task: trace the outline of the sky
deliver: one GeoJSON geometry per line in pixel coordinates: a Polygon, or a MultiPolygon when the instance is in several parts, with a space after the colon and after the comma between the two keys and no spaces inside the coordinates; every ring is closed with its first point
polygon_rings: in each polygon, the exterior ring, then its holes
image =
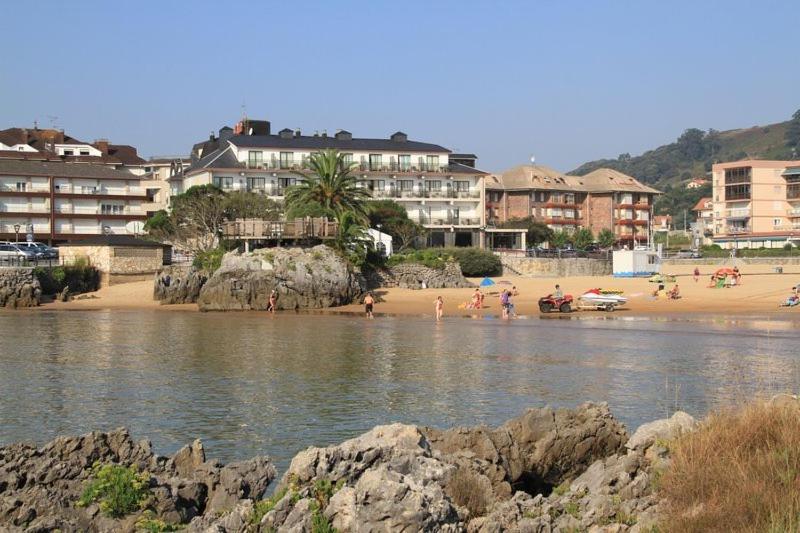
{"type": "Polygon", "coordinates": [[[222,126],[235,124],[242,116],[271,120],[273,132],[289,126],[307,132],[346,129],[358,137],[385,137],[400,129],[415,139],[478,155],[478,167],[497,172],[531,160],[565,171],[597,158],[639,153],[674,140],[687,127],[730,129],[787,120],[800,106],[800,58],[797,37],[800,1],[784,1],[485,1],[226,1],[68,2],[39,0],[6,4],[0,20],[0,127],[58,126],[83,141],[107,138],[113,143],[135,145],[143,156],[188,154],[191,146],[222,126]]]}

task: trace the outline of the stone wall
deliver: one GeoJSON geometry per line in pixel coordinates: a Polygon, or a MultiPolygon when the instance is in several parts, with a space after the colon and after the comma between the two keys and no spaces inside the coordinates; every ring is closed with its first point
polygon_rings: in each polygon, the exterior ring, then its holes
{"type": "Polygon", "coordinates": [[[430,268],[420,264],[410,263],[396,265],[379,274],[380,278],[379,285],[387,287],[396,287],[414,289],[422,289],[424,283],[426,288],[469,288],[474,286],[463,275],[457,262],[449,261],[443,269],[430,268]]]}
{"type": "Polygon", "coordinates": [[[560,277],[583,276],[604,276],[612,274],[612,261],[603,259],[571,258],[539,258],[519,257],[500,255],[505,274],[515,274],[530,277],[560,277]]]}
{"type": "Polygon", "coordinates": [[[41,287],[39,282],[34,275],[32,268],[12,268],[0,267],[0,307],[10,308],[33,307],[38,306],[40,302],[41,292],[41,287]]]}
{"type": "Polygon", "coordinates": [[[112,246],[64,246],[59,249],[60,256],[64,264],[72,264],[78,261],[86,260],[88,264],[97,268],[101,275],[101,285],[109,285],[150,279],[163,266],[163,255],[164,251],[162,247],[112,246]]]}

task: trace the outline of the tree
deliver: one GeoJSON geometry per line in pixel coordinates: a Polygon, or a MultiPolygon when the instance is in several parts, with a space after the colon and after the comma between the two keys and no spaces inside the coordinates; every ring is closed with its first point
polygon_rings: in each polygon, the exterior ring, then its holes
{"type": "Polygon", "coordinates": [[[367,220],[368,210],[365,200],[369,197],[369,193],[363,188],[359,187],[357,178],[351,174],[354,163],[345,161],[345,156],[334,149],[327,149],[310,155],[309,165],[313,173],[293,172],[303,178],[301,182],[289,188],[286,194],[286,200],[287,206],[290,210],[299,206],[313,202],[318,204],[327,212],[333,213],[338,220],[343,213],[349,212],[363,221],[367,220]]]}
{"type": "Polygon", "coordinates": [[[527,229],[526,237],[527,245],[534,246],[550,241],[553,234],[553,230],[549,228],[546,224],[536,221],[532,216],[521,218],[511,218],[500,225],[501,228],[514,229],[527,229]]]}
{"type": "Polygon", "coordinates": [[[572,241],[575,247],[580,250],[585,250],[588,246],[594,242],[594,236],[591,230],[587,228],[582,228],[577,229],[572,236],[572,241]]]}
{"type": "Polygon", "coordinates": [[[702,159],[706,152],[706,147],[704,142],[705,134],[703,131],[696,128],[691,128],[686,130],[678,139],[677,142],[678,148],[682,155],[693,160],[697,160],[702,159]]]}
{"type": "Polygon", "coordinates": [[[192,186],[182,194],[173,197],[172,204],[170,240],[181,247],[196,252],[206,251],[217,246],[226,208],[225,193],[213,185],[192,186]]]}
{"type": "Polygon", "coordinates": [[[607,228],[605,228],[598,233],[597,238],[598,245],[602,248],[609,248],[613,247],[616,242],[616,237],[613,231],[607,228]]]}
{"type": "Polygon", "coordinates": [[[170,215],[164,210],[159,210],[150,217],[144,224],[144,229],[151,235],[156,238],[163,238],[171,233],[172,229],[172,221],[170,215]]]}
{"type": "Polygon", "coordinates": [[[549,241],[550,245],[555,248],[563,248],[567,244],[572,242],[572,235],[566,231],[561,230],[553,232],[553,233],[549,241]]]}
{"type": "Polygon", "coordinates": [[[419,224],[409,219],[403,219],[399,220],[395,220],[381,227],[381,231],[385,231],[392,236],[395,252],[401,252],[405,251],[409,248],[413,247],[419,238],[425,235],[425,228],[419,224]]]}
{"type": "Polygon", "coordinates": [[[330,219],[336,219],[334,212],[324,209],[318,202],[313,201],[305,203],[286,206],[285,216],[286,220],[293,220],[297,218],[314,217],[312,218],[326,217],[330,219]]]}
{"type": "Polygon", "coordinates": [[[362,220],[354,213],[349,211],[343,211],[338,218],[338,229],[336,237],[333,242],[333,246],[345,255],[352,264],[359,267],[363,265],[366,259],[368,251],[372,248],[373,243],[362,220]]]}
{"type": "Polygon", "coordinates": [[[238,218],[251,218],[267,220],[278,220],[280,213],[280,208],[276,202],[263,195],[251,192],[239,191],[226,194],[225,200],[225,217],[229,220],[234,220],[238,218]]]}
{"type": "Polygon", "coordinates": [[[789,122],[785,135],[786,146],[795,150],[795,157],[800,151],[800,109],[793,114],[792,118],[789,122]]]}
{"type": "Polygon", "coordinates": [[[408,219],[408,214],[406,208],[393,200],[386,199],[370,202],[368,215],[370,226],[375,227],[399,220],[404,220],[408,219]]]}

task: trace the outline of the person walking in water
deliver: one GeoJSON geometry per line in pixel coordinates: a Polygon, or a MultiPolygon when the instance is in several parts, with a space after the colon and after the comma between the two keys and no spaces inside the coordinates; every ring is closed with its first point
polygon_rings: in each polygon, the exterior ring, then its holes
{"type": "Polygon", "coordinates": [[[437,322],[441,321],[443,314],[443,298],[440,296],[438,296],[434,303],[435,305],[435,312],[436,320],[437,322]]]}
{"type": "Polygon", "coordinates": [[[500,296],[500,301],[502,312],[502,318],[506,320],[509,316],[510,295],[509,290],[503,289],[500,296]]]}
{"type": "Polygon", "coordinates": [[[374,304],[375,302],[371,292],[368,292],[364,300],[365,307],[366,317],[370,319],[374,318],[373,311],[374,304]]]}
{"type": "Polygon", "coordinates": [[[276,289],[272,289],[272,290],[269,297],[267,311],[273,313],[274,313],[276,309],[277,297],[277,293],[276,289]]]}

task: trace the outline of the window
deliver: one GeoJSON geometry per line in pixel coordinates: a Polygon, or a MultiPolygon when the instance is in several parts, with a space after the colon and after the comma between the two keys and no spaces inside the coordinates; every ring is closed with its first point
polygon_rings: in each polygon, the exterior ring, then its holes
{"type": "Polygon", "coordinates": [[[575,197],[574,193],[565,193],[564,196],[564,203],[570,204],[574,204],[575,202],[575,197]]]}
{"type": "Polygon", "coordinates": [[[469,192],[470,186],[470,182],[468,181],[455,181],[455,190],[459,192],[469,192]]]}
{"type": "Polygon", "coordinates": [[[74,151],[70,149],[71,150],[66,150],[66,148],[63,152],[63,155],[68,156],[72,156],[74,153],[74,151]]]}
{"type": "Polygon", "coordinates": [[[280,152],[280,168],[285,169],[291,168],[293,161],[293,152],[280,152]]]}
{"type": "Polygon", "coordinates": [[[248,151],[248,167],[253,168],[260,168],[263,164],[263,151],[248,151]]]}
{"type": "Polygon", "coordinates": [[[782,219],[778,218],[774,218],[773,221],[773,226],[777,227],[782,225],[782,219]]]}
{"type": "Polygon", "coordinates": [[[431,191],[440,192],[441,190],[441,186],[442,182],[439,180],[429,180],[425,182],[425,188],[427,191],[431,191]]]}
{"type": "Polygon", "coordinates": [[[426,158],[426,171],[435,171],[439,170],[439,155],[428,155],[426,158]]]}
{"type": "Polygon", "coordinates": [[[221,189],[225,190],[233,188],[233,177],[229,177],[213,176],[213,185],[221,189]]]}
{"type": "Polygon", "coordinates": [[[87,150],[80,150],[80,155],[83,156],[89,156],[90,154],[91,153],[87,150]]]}
{"type": "Polygon", "coordinates": [[[262,177],[247,177],[247,187],[249,191],[258,190],[264,190],[266,183],[266,179],[262,177]]]}
{"type": "Polygon", "coordinates": [[[27,183],[25,182],[16,182],[16,190],[22,192],[26,191],[27,187],[27,183]]]}
{"type": "Polygon", "coordinates": [[[343,158],[343,162],[345,166],[352,166],[353,160],[353,154],[351,153],[344,153],[345,154],[342,154],[343,158]]]}
{"type": "Polygon", "coordinates": [[[413,190],[413,180],[398,180],[399,185],[399,189],[402,191],[409,191],[413,190]]]}
{"type": "Polygon", "coordinates": [[[369,170],[374,171],[381,170],[382,164],[382,154],[369,154],[369,170]]]}
{"type": "Polygon", "coordinates": [[[406,154],[402,154],[398,156],[399,160],[399,169],[402,171],[411,171],[411,156],[406,154]]]}
{"type": "Polygon", "coordinates": [[[278,178],[278,181],[279,187],[283,188],[292,186],[296,184],[296,178],[278,178]]]}
{"type": "Polygon", "coordinates": [[[101,214],[106,215],[118,215],[123,214],[124,210],[124,205],[118,204],[101,204],[101,208],[100,210],[101,214]]]}
{"type": "Polygon", "coordinates": [[[748,184],[752,182],[752,171],[751,167],[741,167],[737,168],[725,169],[725,185],[748,184]]]}

